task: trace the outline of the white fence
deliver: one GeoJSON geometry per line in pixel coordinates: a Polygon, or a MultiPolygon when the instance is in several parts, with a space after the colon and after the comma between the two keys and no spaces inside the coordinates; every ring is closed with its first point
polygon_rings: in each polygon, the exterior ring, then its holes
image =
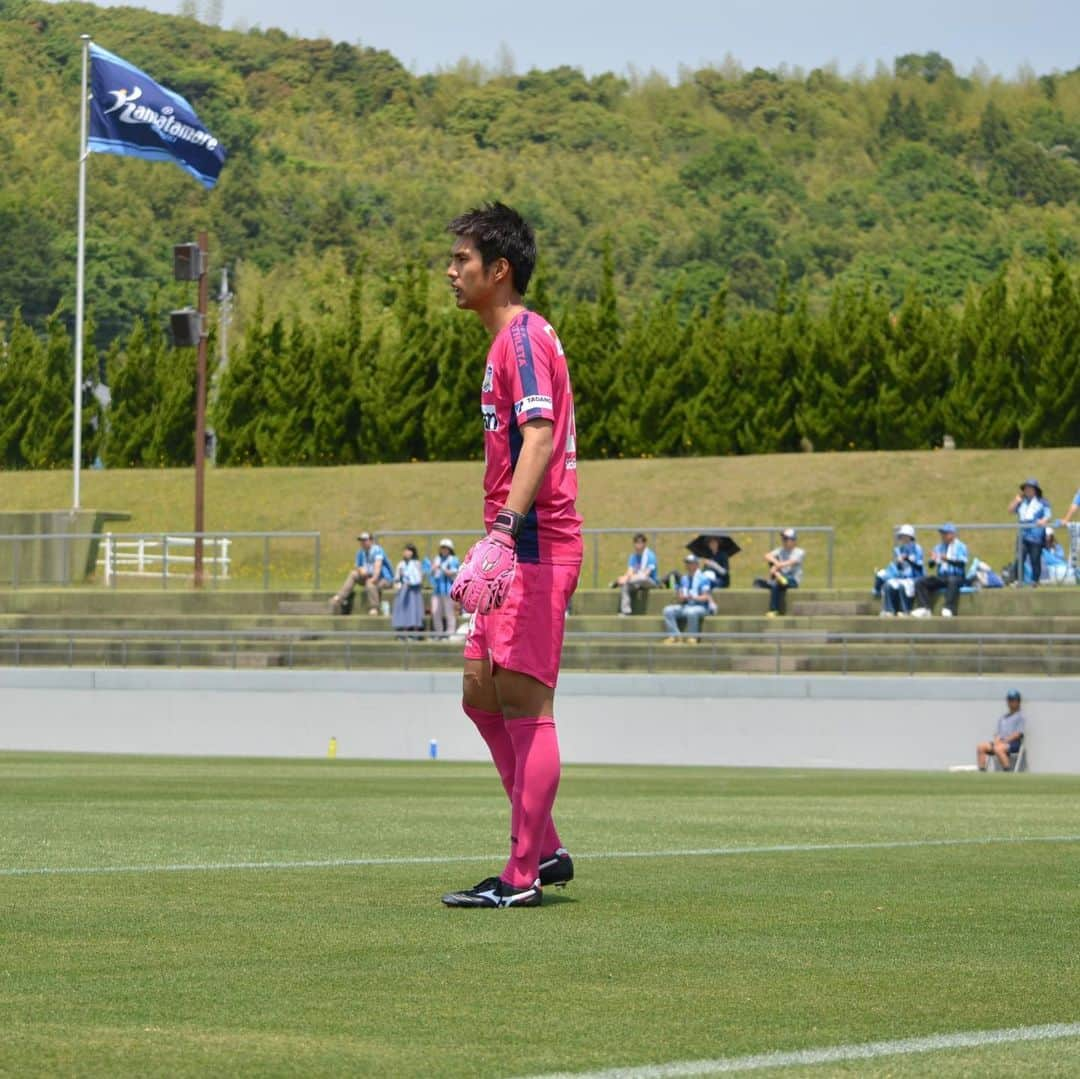
{"type": "MultiPolygon", "coordinates": [[[[115,577],[125,576],[149,578],[176,577],[193,577],[195,537],[174,537],[122,539],[111,533],[105,533],[97,564],[104,569],[105,585],[111,584],[115,577]]],[[[222,579],[228,579],[230,562],[229,551],[230,539],[221,537],[203,539],[203,565],[205,575],[222,579]]]]}

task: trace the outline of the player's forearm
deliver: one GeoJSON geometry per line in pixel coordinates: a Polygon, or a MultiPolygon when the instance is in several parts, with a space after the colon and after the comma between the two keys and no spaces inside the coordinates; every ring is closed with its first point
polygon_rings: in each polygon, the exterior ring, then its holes
{"type": "Polygon", "coordinates": [[[513,475],[510,489],[505,504],[506,508],[523,515],[531,509],[551,463],[553,444],[553,424],[545,421],[530,421],[521,428],[523,443],[513,475]]]}

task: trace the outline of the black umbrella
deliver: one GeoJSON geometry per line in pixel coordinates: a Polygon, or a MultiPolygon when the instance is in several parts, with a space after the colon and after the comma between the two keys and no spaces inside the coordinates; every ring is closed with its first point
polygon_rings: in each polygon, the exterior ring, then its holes
{"type": "Polygon", "coordinates": [[[688,550],[703,559],[714,558],[718,554],[725,554],[730,558],[739,552],[742,548],[728,534],[701,534],[686,545],[688,550]],[[716,541],[717,545],[715,552],[710,541],[716,541]]]}

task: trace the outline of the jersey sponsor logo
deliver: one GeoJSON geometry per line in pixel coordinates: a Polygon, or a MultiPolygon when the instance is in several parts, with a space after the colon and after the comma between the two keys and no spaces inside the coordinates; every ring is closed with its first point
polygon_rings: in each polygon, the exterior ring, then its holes
{"type": "Polygon", "coordinates": [[[485,431],[497,431],[499,427],[499,422],[495,405],[482,404],[481,409],[483,417],[483,424],[485,431]]]}
{"type": "Polygon", "coordinates": [[[493,382],[494,370],[493,365],[488,364],[486,368],[485,377],[482,386],[482,393],[490,393],[493,389],[493,382]]]}
{"type": "Polygon", "coordinates": [[[535,410],[552,410],[553,406],[552,397],[541,395],[532,395],[523,398],[516,402],[514,406],[514,411],[517,416],[524,412],[535,410]]]}

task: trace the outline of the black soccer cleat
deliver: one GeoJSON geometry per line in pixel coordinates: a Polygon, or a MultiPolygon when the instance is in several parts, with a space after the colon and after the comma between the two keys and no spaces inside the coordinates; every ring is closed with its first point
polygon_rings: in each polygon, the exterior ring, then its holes
{"type": "Polygon", "coordinates": [[[442,896],[442,902],[449,907],[497,908],[539,906],[542,902],[542,892],[539,879],[527,887],[515,887],[496,877],[486,878],[471,889],[446,894],[442,896]]]}
{"type": "Polygon", "coordinates": [[[541,860],[539,866],[539,882],[542,887],[553,886],[564,887],[574,879],[574,868],[572,859],[566,848],[559,848],[550,856],[541,860]]]}

